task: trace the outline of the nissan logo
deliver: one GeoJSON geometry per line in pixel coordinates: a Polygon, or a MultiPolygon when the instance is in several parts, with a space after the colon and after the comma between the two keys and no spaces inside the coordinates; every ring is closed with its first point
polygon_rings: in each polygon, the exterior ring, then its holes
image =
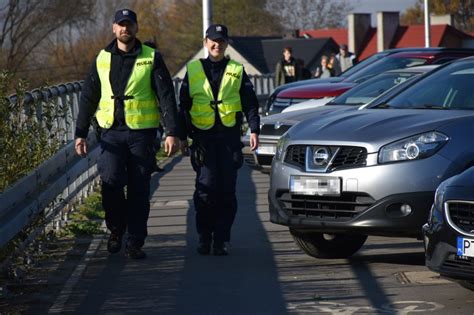
{"type": "Polygon", "coordinates": [[[277,121],[274,126],[274,129],[277,130],[283,125],[283,123],[279,121],[277,121]]]}
{"type": "Polygon", "coordinates": [[[330,158],[330,154],[329,150],[325,147],[319,147],[313,151],[313,163],[318,166],[322,166],[327,164],[328,163],[330,158]]]}

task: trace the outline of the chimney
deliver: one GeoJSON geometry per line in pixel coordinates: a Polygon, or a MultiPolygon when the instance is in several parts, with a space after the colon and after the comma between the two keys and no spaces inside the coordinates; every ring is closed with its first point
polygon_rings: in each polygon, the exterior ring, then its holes
{"type": "Polygon", "coordinates": [[[377,51],[382,51],[390,48],[390,45],[399,26],[399,12],[377,12],[377,51]]]}
{"type": "Polygon", "coordinates": [[[454,24],[454,19],[453,15],[447,14],[445,15],[431,15],[430,18],[430,24],[433,25],[445,25],[445,24],[453,26],[454,24]]]}
{"type": "Polygon", "coordinates": [[[353,52],[357,54],[360,50],[363,42],[371,26],[371,15],[367,13],[353,13],[348,15],[348,41],[348,45],[349,51],[353,52]]]}

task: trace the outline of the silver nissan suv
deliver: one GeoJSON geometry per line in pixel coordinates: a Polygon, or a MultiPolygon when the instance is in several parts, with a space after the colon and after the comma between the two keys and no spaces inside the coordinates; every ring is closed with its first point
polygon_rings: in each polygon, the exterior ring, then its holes
{"type": "Polygon", "coordinates": [[[271,186],[269,192],[269,205],[272,222],[287,226],[300,248],[311,256],[323,258],[349,257],[362,247],[368,235],[421,237],[421,227],[427,220],[437,186],[444,180],[463,171],[474,164],[474,58],[465,58],[440,67],[374,108],[339,113],[306,120],[294,126],[279,140],[271,171],[271,186]]]}

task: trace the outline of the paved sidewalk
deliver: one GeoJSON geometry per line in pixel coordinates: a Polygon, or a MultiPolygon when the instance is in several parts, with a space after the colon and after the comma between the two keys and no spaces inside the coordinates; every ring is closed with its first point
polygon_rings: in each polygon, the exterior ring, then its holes
{"type": "Polygon", "coordinates": [[[230,255],[226,257],[201,256],[196,253],[197,236],[195,229],[192,199],[194,188],[194,174],[188,158],[177,157],[165,166],[166,172],[156,174],[152,180],[151,214],[148,222],[149,235],[144,248],[149,256],[146,260],[138,261],[128,259],[122,254],[108,255],[104,241],[89,263],[82,277],[65,304],[64,312],[74,312],[83,314],[100,313],[123,313],[136,312],[146,314],[154,313],[171,314],[253,314],[257,313],[278,314],[285,314],[286,310],[279,284],[272,249],[261,220],[267,220],[267,203],[268,175],[253,172],[245,166],[240,170],[238,180],[238,197],[239,205],[230,248],[230,255]]]}
{"type": "Polygon", "coordinates": [[[108,255],[105,242],[92,242],[98,246],[80,267],[84,270],[74,283],[66,287],[56,301],[57,309],[51,308],[49,313],[102,314],[244,314],[409,314],[416,312],[435,314],[471,314],[474,306],[473,293],[428,271],[424,264],[424,254],[422,242],[413,239],[372,237],[357,254],[348,259],[317,259],[307,256],[296,246],[286,228],[269,222],[267,196],[269,176],[244,167],[239,171],[238,186],[239,209],[234,227],[230,255],[225,257],[201,256],[196,253],[197,238],[194,223],[194,211],[191,200],[194,188],[194,173],[187,158],[176,157],[165,167],[167,172],[156,174],[153,180],[152,212],[149,221],[149,236],[145,246],[148,256],[147,260],[137,261],[128,259],[122,254],[108,255]]]}

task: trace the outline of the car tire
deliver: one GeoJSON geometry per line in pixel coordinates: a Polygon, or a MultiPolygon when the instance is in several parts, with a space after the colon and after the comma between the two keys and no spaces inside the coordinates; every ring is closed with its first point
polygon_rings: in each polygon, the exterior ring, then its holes
{"type": "Polygon", "coordinates": [[[472,281],[458,281],[459,284],[463,287],[472,291],[474,291],[474,282],[472,281]]]}
{"type": "Polygon", "coordinates": [[[290,229],[290,232],[293,237],[296,244],[308,255],[317,258],[345,258],[349,257],[358,251],[363,245],[367,239],[367,235],[349,234],[330,234],[311,232],[302,232],[294,229],[290,229]]]}

